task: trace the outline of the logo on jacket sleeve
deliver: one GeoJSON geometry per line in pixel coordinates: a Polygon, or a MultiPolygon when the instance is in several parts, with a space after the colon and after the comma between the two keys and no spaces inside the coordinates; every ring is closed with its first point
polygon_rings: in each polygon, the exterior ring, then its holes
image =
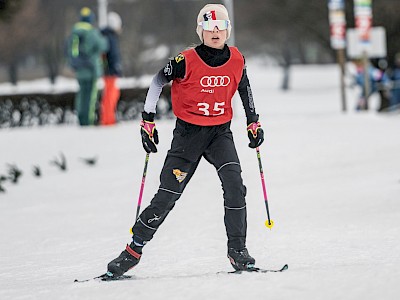
{"type": "Polygon", "coordinates": [[[181,183],[185,178],[186,178],[187,174],[186,172],[182,172],[181,170],[177,169],[173,169],[173,173],[175,176],[177,181],[181,183]]]}
{"type": "Polygon", "coordinates": [[[175,58],[176,63],[178,63],[183,60],[184,60],[185,56],[184,58],[183,54],[179,53],[181,54],[178,54],[175,58]]]}
{"type": "Polygon", "coordinates": [[[163,71],[165,76],[169,76],[171,75],[173,71],[173,66],[172,68],[171,60],[165,67],[163,71]]]}

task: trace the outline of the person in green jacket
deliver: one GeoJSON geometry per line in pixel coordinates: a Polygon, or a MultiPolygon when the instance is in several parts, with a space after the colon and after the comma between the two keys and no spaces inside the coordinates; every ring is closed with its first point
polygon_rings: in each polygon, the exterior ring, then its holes
{"type": "Polygon", "coordinates": [[[107,40],[103,37],[98,29],[93,26],[95,17],[93,12],[89,8],[85,7],[80,10],[80,21],[74,24],[68,43],[68,59],[70,66],[74,69],[79,85],[79,89],[75,99],[75,108],[81,126],[95,125],[95,109],[98,96],[97,81],[102,75],[103,70],[101,56],[108,48],[107,40]]]}

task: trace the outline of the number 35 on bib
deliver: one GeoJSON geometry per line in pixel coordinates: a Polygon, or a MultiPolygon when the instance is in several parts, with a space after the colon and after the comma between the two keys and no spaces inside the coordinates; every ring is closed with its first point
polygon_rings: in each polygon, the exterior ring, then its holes
{"type": "Polygon", "coordinates": [[[215,102],[213,106],[213,107],[210,108],[210,104],[209,104],[205,102],[202,102],[197,104],[199,111],[203,113],[206,116],[214,116],[223,115],[225,111],[224,108],[225,102],[215,102]]]}

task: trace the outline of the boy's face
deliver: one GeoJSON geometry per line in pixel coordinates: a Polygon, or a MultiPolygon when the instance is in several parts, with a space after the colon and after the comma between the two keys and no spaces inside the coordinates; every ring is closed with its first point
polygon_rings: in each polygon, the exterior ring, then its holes
{"type": "Polygon", "coordinates": [[[219,30],[218,27],[214,27],[213,31],[203,30],[203,40],[205,45],[214,48],[219,49],[223,49],[226,41],[227,39],[227,30],[219,30]]]}

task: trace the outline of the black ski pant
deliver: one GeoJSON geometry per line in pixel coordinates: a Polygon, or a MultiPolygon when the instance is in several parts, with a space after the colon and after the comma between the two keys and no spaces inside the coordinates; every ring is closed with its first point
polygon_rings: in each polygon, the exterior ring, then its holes
{"type": "Polygon", "coordinates": [[[215,167],[222,184],[225,210],[224,220],[228,239],[228,247],[238,249],[245,248],[247,227],[245,198],[246,189],[242,182],[241,169],[230,126],[230,122],[215,126],[197,126],[178,119],[173,134],[171,148],[168,152],[160,177],[160,185],[158,191],[147,208],[141,213],[132,229],[134,234],[133,238],[135,245],[143,245],[150,241],[157,230],[182,194],[194,173],[202,157],[203,157],[215,167]]]}

